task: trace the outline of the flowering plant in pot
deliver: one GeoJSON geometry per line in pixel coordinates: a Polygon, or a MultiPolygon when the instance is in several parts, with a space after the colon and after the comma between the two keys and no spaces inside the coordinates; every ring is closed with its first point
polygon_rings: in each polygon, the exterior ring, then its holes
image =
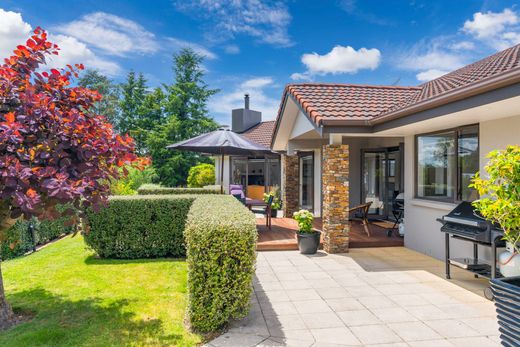
{"type": "Polygon", "coordinates": [[[264,202],[268,202],[270,197],[273,196],[273,198],[271,206],[271,217],[276,218],[277,216],[277,211],[281,209],[281,195],[280,190],[278,186],[274,186],[268,193],[264,193],[263,198],[264,202]]]}
{"type": "Polygon", "coordinates": [[[312,224],[314,217],[312,213],[307,210],[301,209],[303,210],[298,211],[293,214],[293,218],[297,221],[299,230],[298,229],[297,236],[298,246],[301,254],[313,254],[317,252],[320,242],[320,238],[321,232],[313,229],[312,224]]]}
{"type": "Polygon", "coordinates": [[[491,283],[496,305],[498,321],[501,328],[501,337],[503,344],[509,346],[520,345],[520,315],[517,310],[520,305],[520,178],[520,146],[508,146],[505,150],[489,152],[489,162],[485,169],[488,176],[484,178],[477,172],[470,186],[477,189],[481,198],[473,203],[482,216],[500,226],[504,232],[504,239],[508,245],[508,250],[499,255],[499,264],[500,272],[505,277],[493,279],[491,283]]]}
{"type": "Polygon", "coordinates": [[[508,250],[506,254],[502,254],[499,265],[502,275],[507,277],[520,275],[520,162],[520,146],[508,146],[505,150],[499,151],[499,150],[488,153],[489,163],[484,167],[488,177],[482,178],[480,172],[476,174],[470,186],[476,188],[479,193],[481,198],[473,203],[476,208],[484,217],[500,226],[504,232],[504,239],[508,244],[508,250]]]}

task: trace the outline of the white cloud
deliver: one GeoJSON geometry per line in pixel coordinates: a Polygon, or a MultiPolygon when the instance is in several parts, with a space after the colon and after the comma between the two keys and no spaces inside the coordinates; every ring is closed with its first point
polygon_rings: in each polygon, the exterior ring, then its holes
{"type": "Polygon", "coordinates": [[[238,34],[245,34],[256,38],[258,41],[276,46],[286,47],[294,45],[288,33],[288,27],[292,18],[285,4],[278,1],[268,1],[252,0],[236,1],[214,0],[195,0],[190,2],[180,1],[176,2],[177,8],[186,13],[190,13],[203,18],[212,22],[213,28],[209,31],[208,35],[212,40],[221,41],[233,37],[238,34]]]}
{"type": "Polygon", "coordinates": [[[167,38],[167,41],[171,43],[176,49],[183,48],[190,48],[198,54],[209,60],[213,60],[217,58],[217,55],[208,49],[203,46],[196,43],[190,42],[175,38],[167,38]]]}
{"type": "Polygon", "coordinates": [[[306,72],[302,73],[295,73],[291,74],[290,79],[298,81],[298,80],[303,81],[312,81],[313,77],[310,73],[306,72]]]}
{"type": "Polygon", "coordinates": [[[459,41],[461,42],[456,42],[451,44],[449,47],[450,49],[455,50],[474,50],[476,47],[474,42],[470,41],[459,41]]]}
{"type": "Polygon", "coordinates": [[[228,54],[236,54],[240,53],[240,47],[236,45],[232,44],[228,45],[227,44],[224,48],[224,51],[228,54]]]}
{"type": "MultiPolygon", "coordinates": [[[[73,37],[65,35],[54,35],[50,32],[49,37],[50,41],[57,44],[60,48],[59,55],[54,55],[46,58],[48,62],[44,68],[63,68],[68,64],[83,63],[86,67],[98,69],[104,73],[110,75],[114,75],[121,71],[120,66],[116,63],[98,56],[86,45],[73,37]]],[[[30,24],[24,21],[21,14],[16,12],[0,10],[0,59],[11,55],[13,49],[20,44],[24,44],[31,34],[32,28],[30,24]]]]}
{"type": "Polygon", "coordinates": [[[518,22],[518,15],[509,9],[504,9],[501,13],[495,13],[490,11],[486,13],[478,12],[473,15],[473,20],[467,20],[464,24],[464,30],[478,38],[490,38],[494,36],[499,32],[503,32],[507,26],[519,23],[518,22]]]}
{"type": "Polygon", "coordinates": [[[436,69],[431,69],[418,73],[416,76],[417,80],[422,82],[426,82],[432,80],[448,73],[449,71],[440,70],[436,69]]]}
{"type": "Polygon", "coordinates": [[[518,25],[520,23],[520,19],[517,13],[507,8],[500,12],[493,12],[489,11],[485,13],[479,12],[475,13],[472,20],[466,20],[462,29],[466,33],[496,49],[504,49],[514,45],[520,42],[520,29],[518,25]]]}
{"type": "Polygon", "coordinates": [[[302,63],[307,67],[307,71],[303,73],[295,73],[290,76],[294,79],[310,79],[315,75],[352,73],[357,73],[359,70],[366,69],[374,70],[379,66],[381,58],[381,54],[379,50],[375,48],[370,49],[364,48],[356,50],[350,46],[345,46],[336,45],[330,52],[323,55],[316,53],[311,53],[303,54],[301,58],[302,63]]]}
{"type": "Polygon", "coordinates": [[[156,52],[160,47],[155,38],[154,34],[146,30],[139,24],[131,20],[114,15],[102,12],[94,12],[86,15],[77,20],[55,27],[56,31],[76,38],[111,55],[117,55],[121,56],[130,53],[138,53],[147,54],[156,52]]]}
{"type": "Polygon", "coordinates": [[[95,55],[87,46],[87,45],[73,37],[57,34],[59,35],[50,35],[49,40],[57,44],[60,48],[59,55],[47,58],[46,68],[63,68],[68,64],[72,65],[78,63],[84,64],[86,68],[96,69],[107,75],[114,76],[121,72],[121,68],[117,63],[103,59],[95,55]]]}
{"type": "Polygon", "coordinates": [[[451,37],[438,37],[428,41],[422,41],[417,43],[411,47],[407,48],[400,54],[394,58],[398,67],[402,69],[416,72],[416,76],[417,80],[422,82],[430,80],[461,67],[467,64],[471,59],[470,55],[465,52],[469,52],[474,53],[470,50],[461,49],[463,45],[470,46],[465,44],[460,45],[460,41],[450,44],[451,37]]]}
{"type": "Polygon", "coordinates": [[[279,105],[279,99],[268,96],[268,89],[276,86],[272,77],[266,76],[249,79],[241,82],[231,90],[221,92],[212,97],[208,104],[210,112],[213,112],[221,123],[227,124],[231,124],[231,110],[244,107],[244,94],[250,94],[251,102],[251,109],[261,111],[263,120],[270,120],[275,118],[279,105]]]}
{"type": "Polygon", "coordinates": [[[412,53],[402,58],[400,66],[405,69],[414,70],[441,70],[450,71],[463,66],[465,62],[462,56],[437,47],[432,47],[430,50],[423,53],[412,53]]]}
{"type": "Polygon", "coordinates": [[[30,25],[24,21],[20,13],[0,9],[0,58],[4,58],[10,56],[17,45],[24,44],[31,34],[32,29],[30,25]]]}

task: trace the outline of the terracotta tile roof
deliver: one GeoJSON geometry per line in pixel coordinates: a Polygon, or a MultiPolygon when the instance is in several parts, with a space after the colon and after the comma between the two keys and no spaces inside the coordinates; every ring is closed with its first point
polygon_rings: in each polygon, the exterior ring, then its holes
{"type": "Polygon", "coordinates": [[[271,144],[271,142],[273,135],[276,121],[265,121],[256,125],[240,134],[242,135],[250,140],[265,146],[269,148],[271,144]]]}
{"type": "Polygon", "coordinates": [[[402,108],[423,101],[437,97],[450,92],[470,86],[485,79],[498,76],[503,73],[511,71],[520,67],[520,44],[519,44],[461,68],[435,79],[420,85],[421,91],[408,100],[407,102],[394,109],[402,108]]]}
{"type": "MultiPolygon", "coordinates": [[[[301,107],[318,126],[324,121],[334,120],[349,121],[370,121],[391,113],[405,111],[417,104],[441,97],[449,93],[467,90],[480,82],[484,82],[499,78],[506,73],[520,71],[520,44],[519,44],[421,85],[413,87],[379,86],[342,84],[305,83],[301,84],[289,84],[285,89],[277,120],[278,121],[281,115],[283,104],[289,95],[294,98],[301,107]]],[[[512,83],[520,83],[520,73],[517,81],[512,83]]]]}
{"type": "Polygon", "coordinates": [[[378,116],[386,110],[396,105],[402,104],[421,90],[417,87],[372,86],[366,85],[340,84],[326,84],[304,83],[302,84],[294,84],[287,86],[286,92],[293,96],[310,118],[317,124],[324,120],[348,119],[353,120],[368,120],[378,116]]]}
{"type": "Polygon", "coordinates": [[[512,47],[454,71],[421,85],[422,90],[417,100],[422,100],[430,98],[454,89],[463,87],[492,76],[495,76],[514,69],[520,66],[520,44],[512,47]]]}

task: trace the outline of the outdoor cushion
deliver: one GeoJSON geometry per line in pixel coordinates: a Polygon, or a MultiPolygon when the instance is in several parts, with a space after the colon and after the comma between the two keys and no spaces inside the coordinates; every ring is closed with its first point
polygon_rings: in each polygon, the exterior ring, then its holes
{"type": "Polygon", "coordinates": [[[245,194],[244,194],[243,190],[239,189],[235,189],[230,191],[230,194],[235,196],[236,195],[240,195],[241,199],[244,199],[245,198],[245,194]]]}
{"type": "Polygon", "coordinates": [[[229,189],[229,191],[238,190],[244,191],[243,190],[243,186],[239,184],[230,184],[229,189]]]}

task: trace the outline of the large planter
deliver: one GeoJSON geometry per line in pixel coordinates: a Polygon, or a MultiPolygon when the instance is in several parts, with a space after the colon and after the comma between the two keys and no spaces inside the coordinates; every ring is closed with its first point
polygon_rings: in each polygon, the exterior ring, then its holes
{"type": "Polygon", "coordinates": [[[278,210],[276,209],[271,209],[271,217],[273,218],[277,218],[277,216],[278,210]]]}
{"type": "Polygon", "coordinates": [[[501,274],[505,277],[513,277],[520,276],[520,254],[516,254],[513,246],[509,243],[507,243],[506,250],[499,255],[498,260],[499,269],[501,274]]]}
{"type": "Polygon", "coordinates": [[[494,295],[500,334],[502,345],[507,347],[520,346],[520,276],[514,277],[495,279],[491,280],[491,286],[494,295]]]}
{"type": "Polygon", "coordinates": [[[311,233],[305,233],[297,232],[297,236],[298,246],[301,254],[315,254],[319,248],[321,232],[317,231],[311,233]]]}

